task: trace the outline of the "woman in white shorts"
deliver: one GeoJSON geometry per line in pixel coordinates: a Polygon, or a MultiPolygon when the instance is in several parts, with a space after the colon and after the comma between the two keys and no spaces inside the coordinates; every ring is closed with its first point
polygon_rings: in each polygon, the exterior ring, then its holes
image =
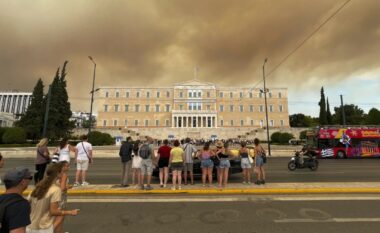
{"type": "Polygon", "coordinates": [[[139,155],[138,153],[140,144],[140,142],[139,140],[134,143],[132,153],[132,185],[134,186],[141,187],[141,180],[140,176],[141,172],[141,165],[142,159],[139,155]],[[136,182],[137,180],[137,184],[136,182]]]}

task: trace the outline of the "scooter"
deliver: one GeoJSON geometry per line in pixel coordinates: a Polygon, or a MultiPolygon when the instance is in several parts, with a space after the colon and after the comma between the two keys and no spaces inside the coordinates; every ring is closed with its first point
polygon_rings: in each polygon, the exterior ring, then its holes
{"type": "Polygon", "coordinates": [[[309,168],[310,169],[313,171],[317,170],[318,168],[319,163],[315,156],[309,153],[301,151],[296,151],[294,156],[293,156],[288,164],[288,168],[290,171],[294,171],[297,169],[309,168]],[[301,163],[301,157],[300,159],[301,153],[304,153],[304,161],[302,165],[301,163]]]}

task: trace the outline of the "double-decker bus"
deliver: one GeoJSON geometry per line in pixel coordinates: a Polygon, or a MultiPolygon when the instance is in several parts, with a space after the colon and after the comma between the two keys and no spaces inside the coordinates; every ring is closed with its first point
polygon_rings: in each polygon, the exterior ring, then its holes
{"type": "Polygon", "coordinates": [[[312,141],[312,143],[318,158],[352,158],[375,157],[380,157],[380,127],[358,127],[360,126],[350,127],[328,126],[326,127],[317,128],[313,133],[307,133],[308,142],[312,141]]]}

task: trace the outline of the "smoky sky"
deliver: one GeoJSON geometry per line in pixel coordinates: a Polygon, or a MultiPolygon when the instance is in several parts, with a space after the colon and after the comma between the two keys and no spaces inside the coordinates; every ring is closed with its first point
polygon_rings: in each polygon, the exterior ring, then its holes
{"type": "MultiPolygon", "coordinates": [[[[262,79],[262,65],[265,58],[269,58],[266,68],[268,73],[308,35],[346,1],[320,0],[316,1],[304,0],[161,0],[153,1],[127,0],[123,1],[81,0],[54,1],[48,0],[2,0],[0,4],[0,74],[1,90],[14,90],[31,91],[38,78],[42,78],[46,86],[50,83],[58,67],[68,60],[68,89],[73,110],[88,111],[93,65],[88,58],[90,54],[97,63],[96,86],[170,86],[175,83],[193,79],[195,66],[199,67],[199,79],[223,86],[254,86],[262,79]]],[[[339,90],[339,86],[359,77],[371,81],[371,92],[365,92],[366,85],[359,87],[372,102],[379,102],[380,79],[379,75],[380,55],[380,2],[376,0],[353,0],[336,16],[268,77],[268,87],[285,87],[289,88],[289,102],[302,98],[313,99],[319,96],[319,89],[323,85],[327,91],[339,90]]]]}

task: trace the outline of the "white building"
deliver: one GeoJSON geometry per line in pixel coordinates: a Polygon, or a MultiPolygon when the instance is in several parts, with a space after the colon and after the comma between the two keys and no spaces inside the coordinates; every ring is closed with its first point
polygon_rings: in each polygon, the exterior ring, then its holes
{"type": "Polygon", "coordinates": [[[0,92],[0,112],[9,113],[13,114],[17,118],[18,115],[25,113],[31,102],[32,97],[32,93],[28,92],[0,92]]]}
{"type": "Polygon", "coordinates": [[[8,113],[0,112],[0,127],[13,127],[15,120],[14,115],[12,113],[8,113]]]}

